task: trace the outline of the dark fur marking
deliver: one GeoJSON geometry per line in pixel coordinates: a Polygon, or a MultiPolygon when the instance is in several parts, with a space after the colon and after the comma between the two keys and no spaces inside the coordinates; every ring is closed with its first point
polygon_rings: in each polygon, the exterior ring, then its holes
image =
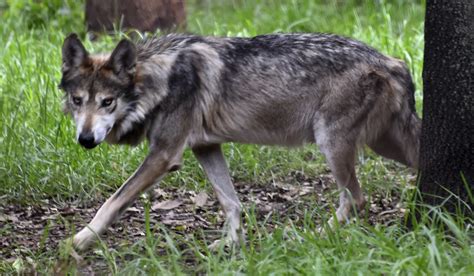
{"type": "Polygon", "coordinates": [[[401,67],[390,70],[390,72],[396,79],[401,80],[402,83],[404,87],[408,93],[409,98],[408,98],[410,109],[412,112],[416,112],[415,96],[415,85],[411,78],[410,74],[408,72],[408,68],[405,66],[401,67]]]}
{"type": "Polygon", "coordinates": [[[113,113],[116,109],[117,108],[117,104],[115,103],[113,107],[111,107],[113,108],[109,110],[109,113],[113,113]]]}
{"type": "Polygon", "coordinates": [[[169,94],[164,99],[161,105],[162,109],[166,112],[174,111],[179,105],[185,105],[191,109],[194,97],[201,85],[201,81],[198,75],[196,63],[201,61],[200,55],[193,51],[185,51],[178,55],[173,66],[172,67],[168,82],[169,94]]]}
{"type": "Polygon", "coordinates": [[[136,122],[132,125],[131,129],[124,133],[118,137],[117,138],[117,143],[120,144],[128,144],[134,146],[135,146],[139,143],[145,138],[147,133],[146,132],[147,127],[146,126],[150,124],[150,121],[152,117],[152,114],[150,114],[142,121],[136,122]]]}
{"type": "MultiPolygon", "coordinates": [[[[127,182],[118,189],[113,198],[116,199],[118,199],[129,186],[132,185],[133,181],[128,181],[130,182],[127,182]]],[[[119,213],[121,213],[120,210],[119,213]]],[[[141,168],[140,169],[141,171],[141,168]]]]}

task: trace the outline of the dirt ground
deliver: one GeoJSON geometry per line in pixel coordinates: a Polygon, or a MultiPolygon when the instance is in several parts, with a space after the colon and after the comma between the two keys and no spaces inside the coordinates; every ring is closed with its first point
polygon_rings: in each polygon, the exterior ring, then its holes
{"type": "MultiPolygon", "coordinates": [[[[19,206],[0,203],[0,259],[12,262],[33,252],[40,252],[57,248],[59,241],[69,237],[74,229],[79,230],[92,218],[102,202],[90,202],[86,204],[76,202],[56,203],[52,200],[45,200],[43,204],[34,206],[19,206]]],[[[266,219],[266,227],[270,230],[286,219],[290,219],[297,225],[301,222],[305,211],[310,211],[317,205],[329,211],[337,197],[334,181],[330,175],[323,175],[317,178],[309,178],[299,172],[293,172],[284,179],[265,185],[257,185],[237,181],[235,187],[246,210],[252,209],[258,221],[266,219]]],[[[185,235],[202,229],[206,239],[211,242],[222,236],[219,231],[224,223],[224,215],[213,193],[198,192],[176,188],[155,188],[152,193],[150,219],[152,228],[159,223],[169,231],[185,235]]],[[[142,199],[129,208],[119,221],[112,226],[104,239],[111,248],[133,243],[145,237],[144,201],[142,199]]],[[[380,223],[389,224],[402,218],[405,211],[401,206],[398,195],[390,195],[372,194],[365,215],[370,224],[380,223]]]]}

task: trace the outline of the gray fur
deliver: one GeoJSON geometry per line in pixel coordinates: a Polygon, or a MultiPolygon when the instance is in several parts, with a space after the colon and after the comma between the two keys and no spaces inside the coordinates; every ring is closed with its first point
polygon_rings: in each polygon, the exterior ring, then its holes
{"type": "MultiPolygon", "coordinates": [[[[63,57],[64,60],[83,65],[73,70],[66,64],[61,85],[66,92],[66,107],[75,117],[92,116],[93,120],[85,119],[80,131],[101,128],[93,125],[104,111],[92,101],[78,107],[71,103],[72,94],[87,91],[89,101],[102,94],[113,95],[116,106],[110,113],[115,120],[105,139],[110,143],[138,144],[145,137],[150,141],[150,153],[140,169],[110,198],[91,223],[92,232],[102,233],[113,219],[143,191],[169,171],[178,168],[184,147],[191,147],[207,174],[226,213],[232,239],[238,239],[236,233],[240,228],[240,204],[232,187],[226,165],[218,144],[229,142],[291,146],[300,146],[307,143],[316,143],[325,156],[341,191],[340,205],[336,217],[339,221],[347,220],[352,207],[361,208],[365,202],[355,174],[355,158],[358,147],[367,144],[378,153],[412,167],[417,167],[421,123],[414,110],[414,89],[410,74],[402,61],[383,55],[372,48],[360,42],[335,35],[319,34],[282,34],[264,35],[251,38],[222,38],[172,34],[166,36],[146,39],[135,44],[121,42],[112,57],[100,57],[86,55],[85,61],[79,62],[77,57],[63,57]],[[126,74],[113,68],[125,68],[126,74]],[[99,222],[108,216],[106,224],[99,222]]],[[[75,244],[82,249],[94,238],[87,228],[75,237],[75,244]]],[[[83,45],[72,45],[66,38],[65,49],[82,49],[83,45]]]]}

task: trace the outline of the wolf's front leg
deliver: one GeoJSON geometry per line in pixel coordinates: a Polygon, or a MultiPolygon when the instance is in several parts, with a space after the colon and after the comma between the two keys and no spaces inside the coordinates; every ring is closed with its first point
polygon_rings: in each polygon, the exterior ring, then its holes
{"type": "Polygon", "coordinates": [[[104,232],[118,217],[137,197],[154,183],[159,180],[169,171],[174,170],[179,164],[182,151],[173,153],[166,151],[160,151],[159,149],[151,148],[150,152],[143,163],[131,177],[104,203],[90,223],[87,226],[74,236],[73,241],[74,247],[79,250],[84,250],[95,240],[96,236],[104,232]]]}
{"type": "Polygon", "coordinates": [[[204,146],[193,148],[193,152],[196,157],[203,168],[209,180],[226,215],[226,227],[228,227],[228,231],[229,236],[233,242],[238,243],[242,235],[242,231],[240,225],[241,205],[232,183],[227,165],[221,150],[220,145],[212,145],[208,146],[204,146]]]}

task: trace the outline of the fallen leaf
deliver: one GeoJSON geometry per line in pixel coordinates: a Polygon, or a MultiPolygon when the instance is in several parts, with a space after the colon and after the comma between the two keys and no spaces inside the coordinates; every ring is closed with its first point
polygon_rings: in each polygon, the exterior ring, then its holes
{"type": "Polygon", "coordinates": [[[305,186],[301,187],[299,192],[298,195],[301,196],[309,194],[313,192],[314,191],[313,187],[309,186],[305,186]]]}
{"type": "Polygon", "coordinates": [[[189,218],[180,220],[174,219],[165,219],[161,222],[164,223],[162,224],[175,226],[180,225],[185,225],[194,221],[194,218],[189,218]]]}
{"type": "Polygon", "coordinates": [[[175,199],[177,200],[169,200],[160,202],[152,206],[152,209],[153,211],[158,210],[169,210],[174,209],[180,206],[183,202],[181,200],[175,199]]]}
{"type": "Polygon", "coordinates": [[[139,212],[141,211],[137,208],[135,207],[130,207],[125,211],[130,212],[139,212]]]}
{"type": "Polygon", "coordinates": [[[176,230],[181,231],[185,231],[187,228],[187,226],[185,225],[179,225],[175,227],[176,230]]]}
{"type": "Polygon", "coordinates": [[[8,220],[14,223],[16,223],[20,220],[14,215],[7,215],[5,216],[6,220],[8,220]]]}
{"type": "Polygon", "coordinates": [[[206,204],[208,197],[207,193],[205,192],[199,192],[193,199],[193,201],[197,207],[202,207],[206,204]]]}

